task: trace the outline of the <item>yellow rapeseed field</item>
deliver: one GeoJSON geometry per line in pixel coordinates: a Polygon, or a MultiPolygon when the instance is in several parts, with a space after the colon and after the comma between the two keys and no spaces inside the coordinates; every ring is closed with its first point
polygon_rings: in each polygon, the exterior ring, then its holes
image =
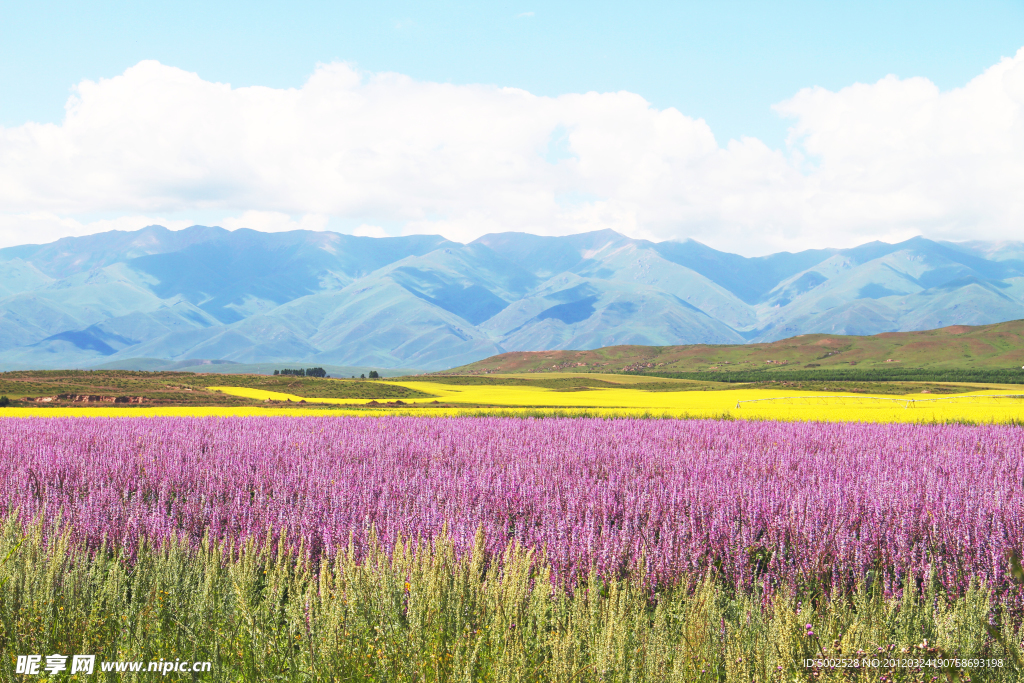
{"type": "Polygon", "coordinates": [[[500,414],[548,414],[610,416],[703,417],[729,416],[744,419],[898,422],[943,422],[947,421],[998,422],[1024,421],[1024,400],[1007,391],[990,389],[950,396],[927,395],[891,396],[856,394],[818,394],[795,391],[748,389],[708,391],[652,391],[632,389],[627,382],[622,387],[561,391],[540,387],[499,385],[448,385],[423,380],[392,383],[425,393],[430,397],[403,399],[401,404],[350,398],[312,398],[242,387],[210,387],[227,394],[263,401],[293,402],[293,406],[277,404],[267,406],[186,408],[182,407],[7,408],[2,414],[13,417],[78,415],[83,416],[205,416],[350,414],[367,416],[403,414],[429,416],[500,414]]]}
{"type": "MultiPolygon", "coordinates": [[[[539,387],[492,385],[448,385],[422,381],[392,383],[429,394],[434,398],[403,399],[405,404],[427,406],[435,402],[497,407],[502,413],[517,409],[583,412],[604,415],[651,415],[671,417],[710,417],[728,414],[736,418],[798,420],[901,422],[965,420],[980,422],[1024,420],[1024,398],[1010,398],[1012,392],[987,390],[951,396],[914,395],[903,397],[857,394],[811,394],[807,392],[754,389],[707,391],[647,391],[628,388],[599,388],[582,391],[560,391],[539,387]]],[[[299,401],[300,397],[245,388],[213,387],[228,394],[264,400],[299,401]]],[[[369,401],[362,399],[304,399],[310,402],[365,406],[369,401]]],[[[467,409],[423,407],[409,410],[415,414],[437,413],[457,414],[467,409]]],[[[478,407],[474,412],[487,412],[478,407]]]]}

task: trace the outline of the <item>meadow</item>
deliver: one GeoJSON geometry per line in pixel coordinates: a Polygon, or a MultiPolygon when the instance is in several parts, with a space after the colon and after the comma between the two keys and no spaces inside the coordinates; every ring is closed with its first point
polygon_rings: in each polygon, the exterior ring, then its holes
{"type": "Polygon", "coordinates": [[[857,336],[811,333],[769,342],[734,344],[701,344],[677,346],[620,345],[586,350],[556,350],[504,353],[451,370],[452,375],[484,375],[492,373],[617,372],[728,382],[749,382],[774,379],[793,380],[818,378],[833,381],[966,381],[1024,383],[1024,320],[1014,321],[978,326],[955,325],[938,329],[857,336]]]}
{"type": "MultiPolygon", "coordinates": [[[[0,376],[24,396],[53,395],[70,376],[78,391],[137,392],[150,400],[140,405],[13,404],[1,413],[0,436],[0,653],[0,678],[13,679],[16,654],[89,653],[102,660],[186,659],[213,663],[208,675],[169,674],[168,680],[268,681],[846,681],[1019,680],[1024,669],[1024,573],[1015,562],[1024,545],[1024,402],[1015,386],[932,382],[731,384],[645,376],[562,373],[404,378],[378,381],[121,372],[0,376]]],[[[105,674],[60,680],[150,680],[153,674],[105,674]]]]}
{"type": "Polygon", "coordinates": [[[622,374],[580,373],[539,373],[408,377],[388,380],[324,379],[278,376],[112,371],[52,371],[42,372],[0,373],[0,396],[11,396],[11,406],[0,409],[0,417],[67,416],[102,417],[310,415],[530,416],[697,418],[947,423],[1017,423],[1024,419],[1024,394],[1019,385],[952,382],[831,382],[811,380],[757,382],[746,385],[622,374]],[[137,404],[103,403],[119,396],[136,398],[137,404]],[[82,398],[97,399],[92,403],[78,401],[82,398]]]}
{"type": "MultiPolygon", "coordinates": [[[[626,383],[611,387],[580,387],[576,389],[555,389],[539,386],[485,384],[475,385],[455,385],[424,381],[394,383],[428,396],[403,400],[404,405],[429,409],[435,401],[445,403],[446,407],[432,410],[436,415],[462,415],[474,405],[478,414],[487,414],[481,408],[490,407],[502,410],[547,411],[558,414],[574,411],[592,415],[616,416],[697,417],[727,417],[749,419],[893,422],[1014,422],[1024,419],[1024,393],[1003,387],[987,388],[946,396],[924,394],[901,396],[842,392],[833,394],[795,390],[767,389],[724,389],[701,387],[694,390],[653,390],[638,381],[639,388],[626,383]]],[[[259,400],[296,403],[304,398],[295,395],[241,387],[211,386],[212,390],[259,400]]],[[[315,399],[319,403],[367,409],[368,403],[342,399],[315,399]]]]}
{"type": "Polygon", "coordinates": [[[580,391],[560,391],[537,387],[475,386],[455,387],[427,382],[405,382],[401,385],[427,396],[377,399],[318,398],[245,387],[211,387],[215,391],[249,401],[243,405],[96,407],[58,406],[42,408],[30,407],[9,407],[0,414],[10,417],[121,417],[314,416],[328,414],[339,416],[372,416],[401,415],[443,417],[463,416],[550,417],[595,417],[702,418],[758,420],[902,423],[1020,423],[1024,418],[1024,396],[1003,388],[987,389],[948,396],[907,396],[811,393],[806,391],[747,389],[675,392],[622,389],[596,389],[580,391]]]}
{"type": "MultiPolygon", "coordinates": [[[[51,418],[0,420],[0,504],[7,521],[0,536],[0,651],[7,653],[93,653],[107,659],[179,658],[214,662],[207,680],[510,681],[922,681],[956,673],[963,680],[1019,680],[1023,601],[1015,555],[1024,540],[1024,434],[1019,427],[716,420],[426,418],[392,416],[369,419],[349,417],[158,418],[149,420],[51,418]],[[877,668],[805,666],[806,659],[860,659],[869,655],[881,661],[877,668]],[[974,662],[942,668],[952,656],[974,662]]],[[[9,680],[14,657],[0,659],[9,680]]]]}

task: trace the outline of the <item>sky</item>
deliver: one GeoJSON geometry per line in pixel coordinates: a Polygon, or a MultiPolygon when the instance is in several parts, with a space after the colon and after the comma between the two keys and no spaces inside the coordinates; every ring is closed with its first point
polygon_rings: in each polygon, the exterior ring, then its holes
{"type": "Polygon", "coordinates": [[[648,240],[696,239],[716,248],[749,255],[924,236],[936,239],[1019,239],[1024,215],[1024,2],[498,2],[245,2],[0,2],[0,247],[157,223],[176,228],[198,223],[269,230],[309,228],[378,236],[435,232],[460,241],[503,230],[564,234],[607,228],[648,240]]]}

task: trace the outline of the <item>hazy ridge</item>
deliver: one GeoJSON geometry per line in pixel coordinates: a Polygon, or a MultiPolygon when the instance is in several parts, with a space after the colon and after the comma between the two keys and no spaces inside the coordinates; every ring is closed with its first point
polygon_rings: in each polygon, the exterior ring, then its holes
{"type": "Polygon", "coordinates": [[[502,352],[596,348],[614,345],[736,344],[772,341],[801,334],[861,335],[991,323],[1024,318],[1024,243],[946,243],[917,238],[898,244],[871,243],[852,249],[813,250],[751,258],[716,251],[695,241],[653,243],[603,231],[563,237],[541,237],[520,233],[491,234],[465,245],[434,236],[374,238],[305,231],[268,233],[197,226],[179,232],[153,226],[134,232],[110,232],[0,250],[0,369],[88,367],[139,358],[168,360],[217,359],[249,364],[285,363],[436,370],[470,363],[502,352]]]}

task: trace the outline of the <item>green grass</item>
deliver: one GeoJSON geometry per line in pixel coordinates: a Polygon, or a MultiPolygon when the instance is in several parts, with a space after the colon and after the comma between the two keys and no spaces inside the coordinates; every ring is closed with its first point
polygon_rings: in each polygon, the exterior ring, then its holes
{"type": "Polygon", "coordinates": [[[772,342],[724,345],[638,346],[615,346],[595,349],[505,353],[448,371],[449,374],[530,373],[661,373],[708,381],[758,381],[738,378],[737,373],[767,374],[780,379],[790,379],[794,373],[819,373],[855,370],[860,373],[850,379],[858,381],[937,381],[1024,382],[1024,320],[975,327],[956,326],[935,330],[887,333],[863,337],[813,333],[772,342]]]}
{"type": "Polygon", "coordinates": [[[648,391],[695,391],[719,388],[731,388],[727,384],[712,382],[668,382],[660,381],[623,383],[585,375],[552,378],[541,375],[512,377],[508,376],[476,375],[437,375],[394,378],[394,381],[425,381],[439,384],[461,386],[522,386],[546,388],[558,391],[573,391],[591,388],[625,388],[648,391]]]}
{"type": "MultiPolygon", "coordinates": [[[[939,670],[890,667],[811,672],[802,662],[819,656],[929,658],[947,655],[1003,659],[1004,667],[963,670],[974,680],[1020,681],[1020,633],[1001,621],[986,589],[976,586],[954,601],[931,589],[890,600],[865,587],[846,595],[736,594],[711,577],[652,590],[640,574],[606,582],[592,575],[571,590],[556,587],[544,558],[513,544],[500,558],[484,556],[481,538],[472,552],[460,556],[444,537],[432,543],[402,543],[386,551],[377,544],[363,559],[345,551],[318,566],[279,549],[210,545],[197,549],[172,543],[159,550],[142,547],[133,560],[111,548],[89,551],[36,525],[26,535],[12,517],[0,538],[0,629],[0,677],[17,681],[13,670],[15,654],[95,654],[98,661],[178,659],[213,662],[212,672],[196,679],[213,681],[582,682],[880,681],[929,681],[939,670]]],[[[153,680],[153,674],[128,675],[96,674],[86,680],[153,680]]],[[[172,673],[165,680],[194,680],[172,673]]]]}
{"type": "Polygon", "coordinates": [[[770,370],[679,372],[634,372],[628,374],[709,382],[731,383],[795,382],[816,383],[828,382],[859,383],[926,382],[951,382],[1001,384],[1024,384],[1024,370],[1018,369],[1010,370],[1006,369],[974,370],[950,369],[946,370],[909,368],[852,369],[837,368],[822,370],[770,370]]]}
{"type": "Polygon", "coordinates": [[[668,382],[660,381],[623,383],[594,376],[581,375],[572,377],[548,378],[541,374],[520,376],[471,375],[467,376],[433,375],[428,377],[400,378],[408,381],[423,380],[448,385],[531,386],[565,392],[578,391],[594,388],[627,388],[645,391],[706,391],[735,389],[735,383],[745,383],[749,389],[797,389],[812,392],[848,392],[899,395],[926,392],[936,394],[949,394],[964,393],[977,390],[976,386],[913,381],[880,381],[843,379],[841,375],[826,373],[827,380],[803,373],[786,374],[773,373],[698,373],[627,373],[632,375],[689,380],[684,382],[668,382]],[[717,381],[709,381],[712,376],[717,381]]]}
{"type": "Polygon", "coordinates": [[[157,372],[103,370],[99,371],[24,371],[0,373],[0,395],[10,396],[12,400],[28,397],[57,396],[63,394],[109,396],[142,396],[151,405],[250,405],[256,401],[207,390],[211,386],[241,386],[300,395],[309,398],[342,398],[395,399],[425,397],[429,394],[403,387],[366,380],[312,378],[287,376],[198,374],[183,372],[157,372]]]}

